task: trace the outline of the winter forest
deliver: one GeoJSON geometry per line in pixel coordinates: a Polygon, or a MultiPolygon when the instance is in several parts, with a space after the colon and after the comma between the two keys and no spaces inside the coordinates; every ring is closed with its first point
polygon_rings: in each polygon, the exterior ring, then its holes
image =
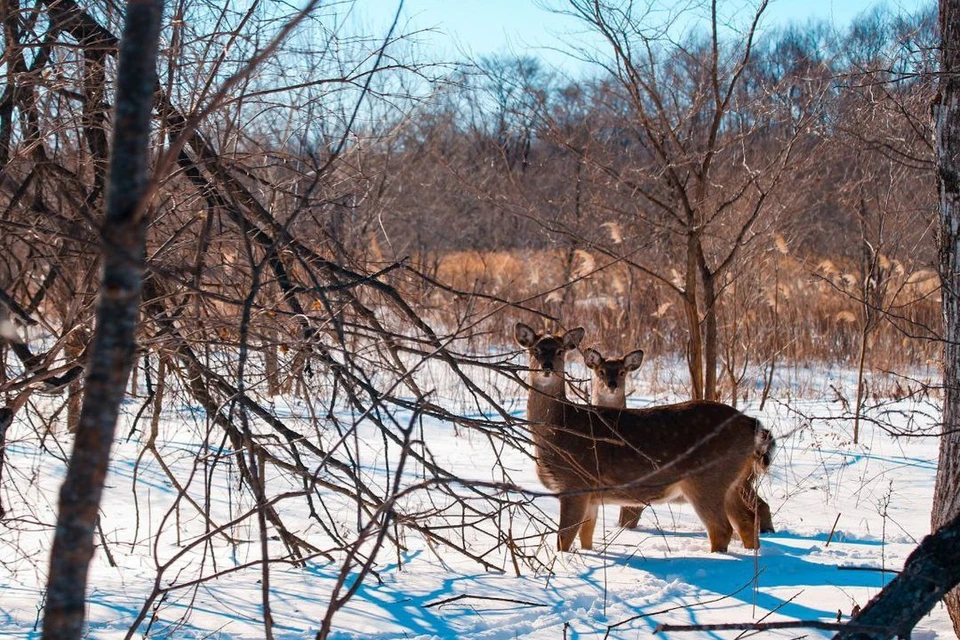
{"type": "Polygon", "coordinates": [[[570,27],[547,45],[488,55],[450,55],[425,45],[431,35],[397,2],[3,0],[0,19],[0,638],[512,639],[725,638],[955,638],[960,625],[960,266],[960,1],[876,4],[846,23],[773,20],[768,0],[528,0],[570,27]]]}

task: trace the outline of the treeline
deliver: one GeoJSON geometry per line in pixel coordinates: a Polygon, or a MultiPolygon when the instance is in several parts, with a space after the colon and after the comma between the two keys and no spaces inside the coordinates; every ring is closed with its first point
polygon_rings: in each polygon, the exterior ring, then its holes
{"type": "MultiPolygon", "coordinates": [[[[532,58],[495,57],[455,71],[401,54],[407,34],[392,31],[386,39],[347,37],[325,27],[337,20],[335,8],[309,16],[255,69],[244,66],[285,24],[279,8],[258,12],[185,2],[164,28],[155,112],[154,175],[141,353],[182,376],[185,390],[201,395],[216,350],[250,344],[262,355],[261,376],[248,383],[265,392],[309,388],[310,358],[337,353],[360,373],[386,366],[407,381],[403,358],[448,347],[454,360],[508,342],[513,320],[590,327],[605,350],[643,348],[652,356],[686,359],[692,396],[734,396],[783,362],[833,361],[905,371],[938,359],[939,312],[935,260],[935,199],[930,110],[936,68],[934,7],[909,15],[876,8],[840,34],[817,22],[760,31],[764,16],[709,15],[680,30],[664,30],[647,16],[582,0],[561,5],[598,38],[593,71],[573,80],[532,58]]],[[[0,101],[0,222],[5,248],[0,258],[3,389],[15,409],[35,390],[71,387],[69,414],[75,418],[93,310],[119,17],[110,7],[50,1],[30,8],[6,4],[3,95],[0,101]]],[[[221,390],[234,398],[237,383],[221,390]]]]}
{"type": "Polygon", "coordinates": [[[591,75],[572,80],[531,57],[486,58],[426,102],[366,161],[382,171],[377,250],[411,258],[425,273],[468,291],[474,288],[514,301],[534,297],[540,307],[568,328],[581,323],[597,327],[605,348],[627,350],[639,345],[655,354],[687,357],[695,396],[726,393],[779,360],[841,362],[904,370],[927,365],[938,357],[939,307],[936,272],[935,185],[930,107],[935,85],[937,24],[933,5],[910,15],[879,7],[861,16],[841,33],[818,21],[759,31],[749,18],[711,32],[709,19],[678,36],[629,11],[573,0],[567,10],[604,42],[591,75]]]}

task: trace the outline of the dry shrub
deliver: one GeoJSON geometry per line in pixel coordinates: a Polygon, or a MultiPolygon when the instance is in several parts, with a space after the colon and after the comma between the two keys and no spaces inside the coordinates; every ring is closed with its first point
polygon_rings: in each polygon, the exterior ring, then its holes
{"type": "MultiPolygon", "coordinates": [[[[643,347],[649,358],[682,358],[687,345],[688,331],[679,298],[669,287],[622,262],[611,261],[581,249],[572,254],[560,250],[458,251],[432,257],[438,281],[467,294],[477,292],[551,313],[563,327],[586,326],[589,343],[610,354],[643,347]]],[[[774,246],[773,250],[756,256],[724,282],[720,313],[721,359],[735,370],[758,369],[773,360],[802,364],[831,363],[852,366],[857,352],[863,315],[860,290],[862,281],[855,267],[837,259],[796,259],[774,246]]],[[[908,371],[937,361],[939,350],[935,337],[940,327],[939,278],[932,270],[914,269],[891,260],[883,306],[883,322],[869,335],[872,367],[892,371],[908,371]]],[[[512,322],[530,317],[507,306],[503,313],[493,312],[474,328],[490,337],[492,343],[509,344],[512,322]]],[[[450,292],[434,291],[426,306],[434,311],[432,317],[448,326],[461,322],[468,305],[450,292]]],[[[543,329],[556,328],[542,321],[543,329]]]]}

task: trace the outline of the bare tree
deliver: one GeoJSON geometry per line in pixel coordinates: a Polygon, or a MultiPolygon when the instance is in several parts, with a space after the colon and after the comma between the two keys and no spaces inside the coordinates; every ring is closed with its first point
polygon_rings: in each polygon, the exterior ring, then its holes
{"type": "MultiPolygon", "coordinates": [[[[695,33],[677,42],[670,35],[672,24],[652,24],[647,6],[571,0],[564,9],[602,37],[610,53],[597,61],[609,76],[608,98],[624,114],[619,135],[637,146],[631,162],[620,155],[597,164],[597,174],[609,183],[608,193],[629,193],[616,208],[633,210],[632,231],[640,237],[662,237],[669,259],[658,263],[637,262],[634,266],[670,290],[680,302],[688,336],[686,352],[693,398],[714,398],[718,396],[717,377],[720,364],[718,310],[724,296],[725,278],[756,234],[757,223],[771,207],[769,197],[780,182],[793,158],[794,145],[807,126],[805,113],[781,109],[750,109],[750,102],[764,97],[743,90],[756,50],[757,29],[767,4],[762,1],[741,32],[725,22],[716,2],[710,2],[705,33],[695,33]],[[753,119],[740,116],[749,112],[753,119]]],[[[813,103],[820,97],[815,94],[805,98],[813,103]]]]}
{"type": "Polygon", "coordinates": [[[109,185],[102,235],[103,269],[97,313],[97,325],[85,381],[85,394],[67,475],[61,488],[56,533],[52,547],[42,637],[53,639],[81,638],[83,631],[87,574],[93,551],[93,538],[119,409],[132,363],[145,256],[146,231],[148,224],[148,151],[156,72],[157,50],[163,10],[163,0],[152,0],[128,5],[120,47],[109,185]]]}
{"type": "MultiPolygon", "coordinates": [[[[471,355],[473,328],[505,303],[449,288],[450,309],[410,305],[431,281],[408,265],[374,250],[370,229],[389,204],[377,196],[395,169],[369,160],[372,148],[388,144],[409,97],[399,76],[430,84],[418,65],[401,65],[392,54],[399,36],[392,30],[381,40],[328,29],[324,17],[339,17],[334,6],[311,15],[289,7],[283,16],[255,1],[248,10],[183,0],[175,8],[158,80],[151,85],[158,143],[151,206],[142,265],[145,276],[136,341],[147,397],[131,422],[128,439],[140,438],[144,447],[133,482],[134,493],[148,464],[164,476],[177,494],[145,541],[140,521],[129,542],[154,551],[155,585],[130,623],[129,637],[151,628],[163,608],[225,575],[250,568],[225,558],[224,546],[246,545],[244,529],[253,530],[254,567],[260,572],[264,636],[272,635],[270,589],[273,567],[334,560],[345,553],[348,567],[377,561],[363,542],[373,536],[399,551],[407,529],[493,569],[488,550],[509,548],[516,567],[537,562],[534,542],[514,541],[508,527],[486,526],[530,507],[526,498],[510,495],[509,470],[502,469],[503,483],[461,484],[456,471],[438,463],[406,415],[450,421],[525,451],[523,430],[503,426],[511,413],[474,379],[478,372],[515,378],[508,356],[491,361],[471,355]],[[194,437],[213,453],[179,466],[173,431],[194,427],[159,417],[171,403],[190,404],[203,415],[194,437]],[[453,412],[433,401],[434,383],[422,385],[429,358],[455,377],[468,409],[453,412]],[[240,489],[228,492],[229,509],[220,512],[194,478],[237,474],[240,489]],[[303,413],[285,414],[268,398],[284,377],[303,399],[303,413]],[[480,522],[487,550],[450,534],[453,520],[480,522]],[[365,450],[362,430],[375,429],[378,453],[365,450]],[[430,507],[400,497],[430,490],[430,507]],[[372,454],[385,463],[373,477],[364,471],[372,454]],[[159,551],[169,537],[180,543],[170,559],[159,551]],[[428,481],[411,484],[404,460],[428,481]],[[182,572],[184,558],[195,570],[182,572]],[[193,525],[181,526],[184,511],[193,525]]],[[[43,342],[22,338],[5,345],[26,366],[6,368],[4,424],[36,410],[24,400],[36,389],[58,394],[76,379],[92,356],[83,338],[93,328],[92,305],[98,255],[91,249],[99,228],[100,131],[111,119],[98,113],[112,97],[117,47],[115,12],[64,0],[42,4],[43,20],[17,19],[4,26],[8,55],[47,42],[50,55],[33,57],[5,98],[13,102],[9,113],[0,109],[0,124],[10,123],[7,164],[3,166],[4,225],[14,250],[3,256],[3,313],[45,332],[43,342]]],[[[64,408],[41,412],[53,438],[70,438],[51,427],[64,408]]],[[[330,616],[354,593],[349,588],[338,595],[330,616]]]]}
{"type": "MultiPolygon", "coordinates": [[[[318,562],[342,562],[342,576],[370,575],[384,553],[402,550],[410,534],[496,570],[494,554],[507,553],[514,572],[542,567],[536,543],[554,525],[511,485],[511,469],[497,468],[497,482],[465,483],[421,435],[421,420],[443,420],[499,449],[531,450],[528,434],[507,410],[519,378],[504,345],[504,328],[538,313],[544,322],[591,322],[613,349],[640,344],[651,354],[690,354],[701,395],[749,391],[751,371],[770,354],[848,359],[855,335],[841,332],[813,302],[837,293],[799,286],[824,227],[838,247],[858,232],[831,194],[866,183],[858,172],[837,170],[866,160],[841,144],[824,157],[821,101],[829,102],[831,126],[860,117],[838,106],[839,91],[825,91],[832,55],[814,33],[809,43],[757,39],[754,20],[732,39],[719,3],[709,4],[708,29],[673,41],[649,30],[642,14],[621,22],[617,3],[575,3],[609,37],[603,75],[561,85],[534,60],[494,60],[437,85],[426,66],[401,59],[402,34],[354,37],[329,25],[340,24],[337,3],[314,13],[267,59],[263,43],[281,36],[296,8],[258,0],[242,5],[177,0],[167,29],[154,91],[154,132],[159,140],[136,343],[140,373],[127,436],[143,447],[129,488],[136,493],[153,472],[172,488],[161,517],[102,539],[97,561],[117,539],[153,561],[153,587],[129,624],[128,637],[157,634],[161,625],[186,623],[198,592],[237,572],[258,571],[264,637],[272,634],[271,586],[281,571],[318,562]],[[790,217],[800,220],[772,261],[768,255],[790,217]],[[518,514],[534,526],[516,539],[509,523],[518,514]],[[231,486],[220,506],[209,489],[227,481],[231,486]],[[419,84],[429,88],[430,100],[409,100],[419,84]],[[255,73],[237,74],[252,58],[260,61],[255,73]],[[185,611],[179,622],[167,622],[175,606],[185,611]],[[729,383],[710,376],[725,366],[729,383]],[[789,179],[790,199],[776,197],[789,179]],[[185,439],[208,455],[182,449],[185,439]]],[[[8,248],[0,257],[0,448],[0,478],[7,484],[34,482],[24,474],[3,474],[3,426],[41,417],[38,436],[66,448],[72,437],[55,428],[85,390],[81,374],[91,361],[104,193],[119,14],[107,3],[48,0],[21,8],[11,0],[2,21],[8,73],[0,100],[0,226],[8,248]],[[37,390],[51,394],[40,402],[27,402],[37,390]]],[[[344,579],[336,586],[322,633],[333,633],[335,617],[362,582],[344,579]]],[[[912,115],[924,95],[907,92],[912,115]]]]}

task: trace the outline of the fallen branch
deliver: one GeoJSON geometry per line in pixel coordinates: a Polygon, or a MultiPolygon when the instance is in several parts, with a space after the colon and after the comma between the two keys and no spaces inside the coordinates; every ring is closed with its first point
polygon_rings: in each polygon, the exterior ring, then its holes
{"type": "MultiPolygon", "coordinates": [[[[680,609],[688,608],[688,604],[680,604],[675,606],[669,607],[655,611],[639,614],[609,625],[608,626],[603,640],[607,640],[613,630],[637,620],[674,611],[680,609]]],[[[697,606],[702,606],[722,601],[733,596],[753,584],[755,576],[749,581],[730,593],[719,596],[715,598],[697,603],[697,606]]],[[[656,629],[658,629],[663,625],[658,625],[656,629]]]]}

